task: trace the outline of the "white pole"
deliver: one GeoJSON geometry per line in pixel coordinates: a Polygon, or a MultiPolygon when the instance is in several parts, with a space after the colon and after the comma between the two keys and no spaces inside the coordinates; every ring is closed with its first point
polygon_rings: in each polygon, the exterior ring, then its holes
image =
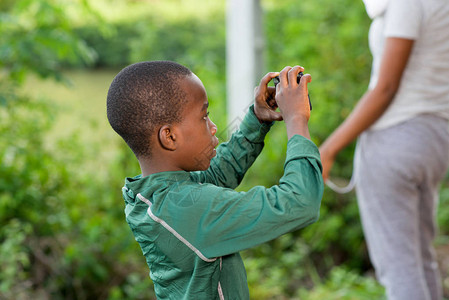
{"type": "Polygon", "coordinates": [[[254,88],[258,83],[264,69],[263,64],[263,54],[264,42],[262,32],[262,11],[259,0],[227,0],[226,33],[226,55],[227,99],[228,125],[226,131],[227,136],[234,131],[242,120],[249,106],[253,102],[254,88]]]}

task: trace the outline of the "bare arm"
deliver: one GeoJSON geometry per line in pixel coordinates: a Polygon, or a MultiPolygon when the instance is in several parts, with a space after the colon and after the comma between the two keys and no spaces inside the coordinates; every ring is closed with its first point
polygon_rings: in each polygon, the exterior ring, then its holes
{"type": "Polygon", "coordinates": [[[379,119],[389,106],[395,95],[399,86],[403,72],[405,68],[413,46],[414,40],[398,38],[387,38],[380,68],[380,72],[378,81],[374,89],[366,92],[359,101],[354,109],[346,119],[324,142],[320,147],[320,151],[323,168],[323,179],[327,180],[336,155],[345,147],[354,140],[365,130],[369,128],[377,119],[379,119]]]}

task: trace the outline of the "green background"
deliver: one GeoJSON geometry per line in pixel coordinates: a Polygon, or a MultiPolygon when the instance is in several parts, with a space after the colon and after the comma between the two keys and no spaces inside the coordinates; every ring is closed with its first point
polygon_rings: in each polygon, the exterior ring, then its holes
{"type": "MultiPolygon", "coordinates": [[[[0,6],[0,299],[155,299],[144,258],[124,219],[121,189],[125,176],[138,175],[139,167],[132,153],[108,125],[105,111],[106,93],[112,79],[123,66],[142,60],[173,60],[187,66],[201,78],[208,92],[212,120],[224,131],[226,127],[225,1],[175,0],[108,0],[94,1],[72,0],[2,0],[0,6]]],[[[367,40],[370,21],[365,12],[362,1],[341,0],[287,1],[262,0],[265,47],[265,71],[277,71],[288,65],[300,64],[314,77],[309,89],[314,106],[309,124],[312,140],[319,145],[346,116],[367,88],[371,60],[367,40]]],[[[362,233],[354,192],[340,196],[326,187],[319,221],[303,230],[285,235],[271,242],[243,252],[252,299],[384,299],[383,290],[374,279],[362,233]]],[[[255,185],[270,186],[277,183],[282,174],[287,140],[284,125],[279,122],[270,133],[262,154],[238,189],[246,190],[255,185]]],[[[442,185],[438,218],[440,231],[436,242],[445,288],[449,288],[447,252],[449,248],[449,187],[447,178],[442,185]]],[[[353,143],[339,154],[331,177],[337,182],[345,185],[352,174],[353,143]]]]}

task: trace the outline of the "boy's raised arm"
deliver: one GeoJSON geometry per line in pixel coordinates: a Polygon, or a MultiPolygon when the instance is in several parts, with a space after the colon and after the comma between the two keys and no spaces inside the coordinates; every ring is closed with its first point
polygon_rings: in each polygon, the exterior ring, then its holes
{"type": "Polygon", "coordinates": [[[285,120],[288,139],[297,134],[310,139],[307,123],[310,117],[310,109],[308,99],[307,85],[311,80],[311,76],[307,73],[298,84],[296,80],[298,73],[305,70],[301,66],[285,67],[280,73],[270,72],[262,78],[259,85],[255,90],[255,104],[251,106],[238,131],[234,133],[229,141],[220,145],[217,149],[217,156],[211,162],[210,169],[200,172],[192,172],[191,176],[194,181],[213,184],[234,189],[239,185],[245,174],[263,149],[265,136],[275,120],[285,120]],[[276,76],[279,76],[280,82],[276,87],[268,87],[268,83],[276,76]],[[275,111],[279,107],[280,112],[275,111]]]}
{"type": "Polygon", "coordinates": [[[212,183],[219,186],[231,188],[236,188],[240,183],[244,175],[249,168],[263,149],[265,136],[275,120],[282,120],[282,115],[275,111],[277,107],[275,100],[275,87],[268,87],[268,83],[280,73],[271,71],[262,78],[259,85],[255,90],[255,102],[249,109],[244,119],[241,123],[238,130],[234,133],[229,141],[221,144],[217,149],[217,156],[212,161],[208,170],[199,172],[192,172],[191,176],[194,181],[205,183],[212,183]]]}
{"type": "Polygon", "coordinates": [[[167,199],[151,209],[159,216],[172,216],[165,220],[174,230],[202,254],[209,259],[235,253],[274,239],[285,233],[302,228],[314,222],[318,219],[321,200],[323,192],[323,182],[321,171],[320,155],[316,146],[313,142],[299,135],[295,135],[288,141],[286,158],[284,166],[284,174],[277,185],[270,188],[259,186],[254,187],[247,192],[241,192],[211,184],[200,184],[189,183],[188,191],[184,189],[170,195],[167,199]],[[190,200],[190,195],[195,195],[195,201],[190,200]]]}

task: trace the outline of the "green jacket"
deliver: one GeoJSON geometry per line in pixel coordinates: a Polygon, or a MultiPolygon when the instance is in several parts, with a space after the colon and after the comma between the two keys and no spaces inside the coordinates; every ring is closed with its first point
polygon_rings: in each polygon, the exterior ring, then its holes
{"type": "Polygon", "coordinates": [[[209,169],[201,172],[191,172],[177,171],[156,173],[143,178],[139,175],[133,178],[127,178],[123,191],[126,219],[145,256],[158,299],[249,299],[249,295],[245,269],[239,251],[258,245],[276,238],[285,233],[307,226],[317,220],[323,191],[320,156],[317,147],[309,140],[296,134],[288,141],[286,158],[284,166],[285,172],[278,185],[268,188],[257,186],[246,192],[238,192],[234,190],[263,148],[263,140],[271,125],[260,124],[251,108],[237,131],[232,136],[229,142],[221,144],[217,149],[217,155],[212,161],[209,169]]]}

